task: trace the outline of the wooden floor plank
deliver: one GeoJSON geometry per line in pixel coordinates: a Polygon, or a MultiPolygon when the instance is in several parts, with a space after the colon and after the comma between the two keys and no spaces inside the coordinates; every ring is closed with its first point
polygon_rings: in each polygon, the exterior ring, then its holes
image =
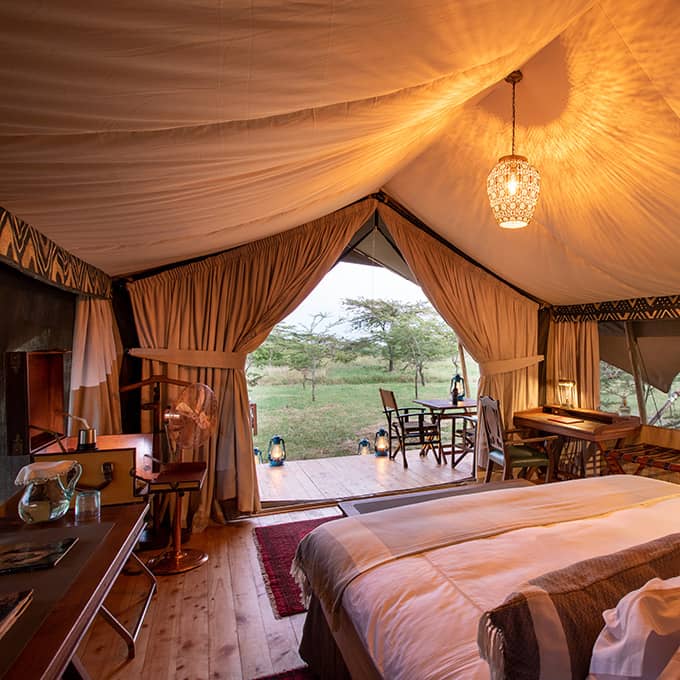
{"type": "Polygon", "coordinates": [[[238,527],[230,526],[226,527],[211,527],[203,532],[208,542],[209,561],[207,565],[208,575],[208,606],[210,679],[215,680],[237,680],[242,677],[242,670],[238,642],[238,630],[229,563],[229,544],[238,527]]]}
{"type": "MultiPolygon", "coordinates": [[[[209,569],[207,564],[184,574],[182,605],[180,616],[180,627],[182,638],[176,662],[176,679],[181,680],[209,680],[209,662],[210,648],[209,631],[208,583],[209,569]]],[[[207,541],[205,535],[199,534],[191,538],[191,545],[194,549],[203,550],[207,549],[207,541]]]]}
{"type": "Polygon", "coordinates": [[[391,491],[413,490],[422,487],[461,481],[471,476],[472,456],[467,456],[456,469],[452,469],[449,462],[438,465],[431,452],[424,458],[420,458],[417,451],[408,451],[409,468],[404,470],[400,456],[393,461],[385,457],[367,456],[350,456],[293,461],[287,461],[283,466],[275,468],[265,465],[257,465],[257,471],[262,500],[266,502],[305,501],[342,498],[391,491]]]}
{"type": "Polygon", "coordinates": [[[252,540],[250,523],[243,523],[230,542],[229,559],[237,627],[239,650],[244,678],[253,678],[273,673],[273,668],[270,657],[266,652],[267,640],[259,606],[255,578],[261,578],[259,571],[253,572],[250,568],[250,561],[248,557],[249,544],[252,540]]]}
{"type": "Polygon", "coordinates": [[[177,656],[181,642],[180,626],[184,580],[184,575],[158,577],[159,590],[163,595],[159,600],[152,623],[149,638],[153,645],[153,650],[147,650],[142,669],[141,677],[150,678],[176,678],[177,656]]]}
{"type": "MultiPolygon", "coordinates": [[[[146,659],[146,654],[150,647],[151,623],[155,618],[155,613],[158,602],[158,594],[153,599],[139,633],[136,645],[136,657],[132,660],[128,660],[124,654],[119,655],[111,670],[110,680],[124,680],[135,677],[142,677],[142,672],[146,659]]],[[[144,600],[148,583],[146,578],[140,577],[125,577],[129,580],[127,587],[135,594],[133,598],[134,606],[134,620],[129,619],[129,631],[140,613],[144,600]]],[[[125,587],[122,582],[118,587],[125,587]]],[[[91,667],[86,663],[87,668],[91,667]]]]}

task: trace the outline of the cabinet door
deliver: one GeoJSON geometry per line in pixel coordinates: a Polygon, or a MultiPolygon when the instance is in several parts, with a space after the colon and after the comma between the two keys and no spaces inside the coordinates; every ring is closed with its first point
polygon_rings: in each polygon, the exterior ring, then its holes
{"type": "Polygon", "coordinates": [[[66,418],[64,414],[66,399],[64,383],[64,351],[48,351],[44,352],[6,352],[6,396],[8,452],[11,455],[27,455],[41,449],[56,439],[56,435],[64,435],[66,431],[66,418]]]}

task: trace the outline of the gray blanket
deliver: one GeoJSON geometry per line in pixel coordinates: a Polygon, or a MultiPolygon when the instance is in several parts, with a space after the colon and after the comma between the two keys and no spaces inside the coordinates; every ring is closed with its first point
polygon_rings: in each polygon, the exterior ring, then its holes
{"type": "Polygon", "coordinates": [[[480,655],[489,663],[492,680],[582,680],[587,677],[593,646],[604,624],[602,614],[604,610],[614,608],[624,595],[640,588],[652,578],[666,579],[680,574],[680,534],[676,533],[611,554],[582,561],[532,580],[498,607],[484,614],[480,621],[478,636],[480,655]]]}

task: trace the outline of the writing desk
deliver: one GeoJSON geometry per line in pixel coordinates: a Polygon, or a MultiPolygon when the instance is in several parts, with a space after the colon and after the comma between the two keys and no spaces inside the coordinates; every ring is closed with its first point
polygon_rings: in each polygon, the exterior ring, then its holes
{"type": "MultiPolygon", "coordinates": [[[[9,592],[21,589],[34,588],[34,598],[28,608],[0,641],[0,676],[6,680],[50,680],[60,678],[65,671],[69,678],[88,678],[87,673],[75,655],[77,647],[97,613],[101,610],[108,622],[115,627],[103,605],[106,596],[131,554],[144,527],[147,504],[102,507],[100,520],[77,525],[71,510],[59,521],[28,525],[18,520],[5,519],[0,522],[0,538],[7,540],[56,539],[67,536],[78,536],[79,540],[56,566],[49,569],[4,575],[0,581],[0,592],[9,592]]],[[[128,647],[133,636],[128,633],[128,647]]],[[[154,592],[153,587],[146,603],[154,592]]]]}
{"type": "MultiPolygon", "coordinates": [[[[474,452],[474,429],[470,422],[470,417],[476,414],[477,402],[473,399],[460,399],[455,406],[449,397],[448,399],[415,399],[414,402],[429,409],[433,418],[441,425],[442,420],[452,420],[451,445],[442,446],[442,452],[444,456],[451,454],[451,466],[455,467],[467,453],[474,452]],[[464,422],[460,431],[457,430],[456,421],[459,417],[464,422]],[[460,443],[456,442],[456,433],[460,434],[460,443]]],[[[475,466],[473,465],[472,469],[474,474],[475,466]]]]}
{"type": "Polygon", "coordinates": [[[604,470],[603,457],[608,448],[607,442],[615,442],[613,447],[619,447],[626,437],[632,435],[640,429],[640,419],[636,416],[621,416],[617,414],[585,409],[547,405],[533,409],[514,413],[513,421],[515,428],[527,428],[548,434],[557,435],[557,439],[551,448],[558,471],[572,477],[585,477],[585,459],[594,453],[600,453],[600,470],[604,470]],[[577,449],[574,461],[567,467],[558,465],[569,440],[583,443],[577,449]]]}

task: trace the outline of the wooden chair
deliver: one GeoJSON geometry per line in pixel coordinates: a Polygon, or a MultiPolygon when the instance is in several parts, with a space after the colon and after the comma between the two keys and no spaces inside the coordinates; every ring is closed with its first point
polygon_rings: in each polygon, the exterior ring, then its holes
{"type": "Polygon", "coordinates": [[[519,432],[515,430],[504,431],[499,406],[499,402],[486,395],[479,398],[479,407],[489,450],[489,455],[485,479],[485,483],[490,482],[495,465],[501,465],[503,469],[503,479],[508,480],[513,478],[512,468],[521,468],[520,476],[526,476],[530,470],[537,468],[546,468],[545,482],[552,481],[554,474],[554,463],[552,457],[546,449],[546,442],[558,438],[553,436],[507,439],[508,435],[514,435],[519,432]]]}
{"type": "Polygon", "coordinates": [[[452,452],[451,467],[455,468],[458,464],[466,455],[474,453],[478,426],[477,416],[458,415],[454,420],[453,450],[452,452]]]}
{"type": "Polygon", "coordinates": [[[392,461],[401,449],[404,468],[409,468],[405,452],[408,447],[419,447],[420,456],[426,456],[429,450],[432,450],[438,464],[441,464],[442,457],[441,436],[439,423],[437,420],[433,421],[430,413],[425,408],[398,408],[393,391],[379,389],[385,415],[388,423],[389,443],[390,451],[389,456],[392,461]],[[392,444],[393,435],[397,440],[397,446],[393,451],[392,444]]]}

